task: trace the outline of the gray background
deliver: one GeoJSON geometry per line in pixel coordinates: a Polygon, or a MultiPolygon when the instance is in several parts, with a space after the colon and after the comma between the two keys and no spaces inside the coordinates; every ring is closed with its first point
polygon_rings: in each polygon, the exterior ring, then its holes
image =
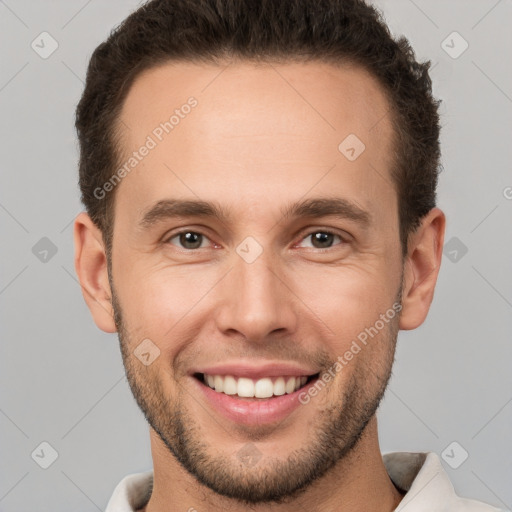
{"type": "MultiPolygon", "coordinates": [[[[86,65],[93,50],[123,18],[139,4],[135,1],[65,0],[56,1],[0,0],[0,135],[1,153],[0,218],[2,239],[0,276],[1,346],[0,369],[0,511],[103,511],[116,484],[127,474],[152,468],[147,426],[132,397],[123,370],[116,335],[106,335],[96,328],[86,307],[73,268],[72,221],[81,208],[77,185],[77,149],[73,124],[74,109],[82,90],[86,65]],[[59,43],[56,51],[44,60],[30,45],[45,30],[59,43]],[[39,465],[51,462],[51,449],[39,443],[48,442],[59,456],[46,470],[39,465]]],[[[511,152],[512,104],[511,42],[512,1],[379,0],[376,5],[382,9],[393,33],[407,35],[421,60],[432,59],[435,95],[444,100],[442,108],[443,171],[440,178],[439,204],[448,217],[445,252],[435,297],[427,322],[415,331],[401,332],[392,380],[379,413],[382,451],[434,451],[440,455],[457,492],[505,508],[512,508],[512,391],[510,334],[512,329],[512,193],[511,152]],[[470,44],[467,50],[456,58],[464,44],[454,31],[470,44]],[[456,470],[450,467],[462,462],[465,451],[470,455],[456,470]]]]}

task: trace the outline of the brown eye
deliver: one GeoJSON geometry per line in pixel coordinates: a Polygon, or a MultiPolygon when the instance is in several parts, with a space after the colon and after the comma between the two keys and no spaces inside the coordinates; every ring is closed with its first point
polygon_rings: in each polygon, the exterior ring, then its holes
{"type": "Polygon", "coordinates": [[[172,243],[171,240],[177,239],[182,248],[189,250],[197,249],[201,247],[203,242],[208,239],[200,233],[195,232],[191,231],[184,231],[174,235],[167,240],[168,243],[172,243]]]}
{"type": "Polygon", "coordinates": [[[327,231],[315,231],[310,233],[303,238],[303,240],[311,239],[311,247],[319,249],[327,249],[335,245],[340,245],[339,243],[337,244],[333,242],[337,238],[343,243],[345,242],[340,235],[327,231]]]}

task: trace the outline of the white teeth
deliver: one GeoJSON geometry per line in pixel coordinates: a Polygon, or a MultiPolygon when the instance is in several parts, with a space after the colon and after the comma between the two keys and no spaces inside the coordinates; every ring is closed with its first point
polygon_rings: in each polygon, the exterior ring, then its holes
{"type": "Polygon", "coordinates": [[[245,378],[239,378],[238,381],[238,388],[237,392],[238,396],[243,397],[254,397],[255,390],[255,386],[253,381],[251,379],[245,378]]]}
{"type": "Polygon", "coordinates": [[[289,394],[295,391],[295,385],[296,381],[295,377],[290,377],[286,382],[285,389],[287,394],[289,394]]]}
{"type": "Polygon", "coordinates": [[[236,395],[246,398],[268,398],[274,396],[279,396],[292,393],[304,385],[307,381],[308,377],[304,376],[298,377],[279,377],[274,380],[268,377],[255,380],[248,378],[241,377],[237,379],[233,376],[229,375],[225,376],[204,374],[203,378],[205,383],[211,388],[218,392],[222,392],[228,395],[236,395]]]}
{"type": "Polygon", "coordinates": [[[237,394],[238,389],[236,380],[231,376],[226,376],[224,379],[223,387],[223,391],[224,393],[229,395],[233,395],[237,394]]]}
{"type": "Polygon", "coordinates": [[[274,383],[274,389],[273,394],[277,396],[280,396],[285,394],[285,381],[283,377],[279,377],[274,383]]]}
{"type": "Polygon", "coordinates": [[[273,396],[273,386],[272,382],[270,378],[262,378],[257,381],[254,388],[254,396],[257,398],[267,398],[273,396]]]}
{"type": "Polygon", "coordinates": [[[223,385],[224,379],[220,376],[214,376],[214,386],[216,391],[219,392],[223,392],[223,385]]]}

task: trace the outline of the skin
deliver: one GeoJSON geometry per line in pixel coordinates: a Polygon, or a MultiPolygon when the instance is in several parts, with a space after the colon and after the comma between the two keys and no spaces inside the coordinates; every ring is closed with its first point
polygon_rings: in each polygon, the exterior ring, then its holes
{"type": "Polygon", "coordinates": [[[402,262],[398,226],[398,198],[389,173],[392,134],[387,100],[377,82],[361,68],[314,63],[258,64],[234,61],[228,65],[165,64],[140,74],[131,88],[121,112],[122,146],[128,155],[142,145],[150,133],[192,95],[199,103],[117,186],[110,281],[102,235],[85,212],[75,219],[75,264],[86,302],[99,329],[118,334],[127,375],[134,396],[149,421],[155,484],[146,512],[189,510],[228,511],[393,511],[403,497],[388,477],[380,451],[375,413],[391,373],[397,332],[421,326],[429,310],[440,265],[446,218],[438,207],[430,211],[410,239],[407,256],[402,262]],[[211,409],[188,373],[194,366],[232,361],[249,362],[296,362],[319,371],[328,369],[362,331],[373,324],[400,299],[402,310],[309,402],[275,425],[250,427],[238,425],[211,409]],[[144,212],[159,200],[170,198],[215,201],[233,216],[227,221],[198,217],[168,218],[143,231],[138,225],[144,212]],[[345,197],[369,213],[367,228],[350,219],[328,217],[284,218],[279,211],[287,204],[309,198],[345,197]],[[367,147],[355,161],[350,161],[337,149],[341,141],[353,132],[367,147]],[[264,251],[249,265],[235,250],[248,235],[256,239],[264,251]],[[132,353],[147,337],[160,349],[160,355],[146,367],[132,353]],[[204,234],[200,249],[187,249],[174,234],[181,229],[204,234]],[[248,446],[256,447],[261,458],[252,466],[242,464],[237,452],[248,446]],[[322,246],[314,245],[312,234],[328,230],[336,233],[322,246]]]}

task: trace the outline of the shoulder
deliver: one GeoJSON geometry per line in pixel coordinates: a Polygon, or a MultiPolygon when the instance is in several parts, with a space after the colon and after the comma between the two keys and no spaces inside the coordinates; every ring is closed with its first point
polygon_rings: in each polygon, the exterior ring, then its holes
{"type": "Polygon", "coordinates": [[[383,454],[383,460],[390,478],[396,486],[406,492],[395,512],[415,512],[505,512],[483,502],[458,496],[437,454],[433,452],[417,453],[401,452],[383,454]]]}
{"type": "Polygon", "coordinates": [[[107,505],[105,512],[136,512],[143,510],[148,501],[152,491],[153,479],[153,470],[145,472],[131,474],[124,477],[115,488],[113,493],[107,505]]]}

